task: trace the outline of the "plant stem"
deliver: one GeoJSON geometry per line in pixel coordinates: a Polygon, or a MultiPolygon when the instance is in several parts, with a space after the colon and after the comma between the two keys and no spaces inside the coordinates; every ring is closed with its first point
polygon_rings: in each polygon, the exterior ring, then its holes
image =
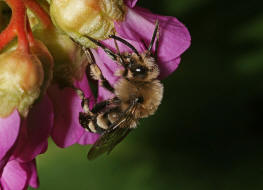
{"type": "Polygon", "coordinates": [[[24,0],[26,7],[27,7],[34,12],[41,21],[45,27],[50,28],[54,27],[53,26],[52,22],[49,16],[43,8],[34,0],[24,0]]]}
{"type": "MultiPolygon", "coordinates": [[[[26,8],[24,4],[23,0],[6,0],[7,4],[9,5],[12,10],[12,15],[9,27],[8,26],[6,30],[3,31],[8,32],[8,30],[13,29],[11,32],[14,32],[15,30],[17,37],[18,35],[18,46],[17,48],[21,51],[26,52],[24,53],[29,53],[29,45],[27,37],[26,24],[26,8]]],[[[6,39],[6,43],[7,43],[11,40],[12,40],[9,36],[8,42],[6,39]]],[[[12,33],[11,38],[13,35],[12,33]]]]}

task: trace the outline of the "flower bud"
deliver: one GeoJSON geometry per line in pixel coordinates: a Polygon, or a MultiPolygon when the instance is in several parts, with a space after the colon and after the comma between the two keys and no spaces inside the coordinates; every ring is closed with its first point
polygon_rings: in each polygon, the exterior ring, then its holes
{"type": "Polygon", "coordinates": [[[30,49],[33,54],[37,56],[41,63],[43,70],[44,74],[43,83],[41,86],[41,95],[43,95],[50,84],[53,78],[53,71],[54,61],[52,56],[47,48],[42,42],[38,40],[34,40],[34,44],[30,44],[30,49]]]}
{"type": "Polygon", "coordinates": [[[82,77],[86,67],[87,63],[86,57],[82,54],[81,49],[78,45],[71,40],[68,36],[55,29],[55,30],[42,28],[39,24],[36,28],[35,26],[33,32],[36,38],[41,40],[47,47],[53,56],[54,60],[53,77],[53,81],[57,83],[61,86],[66,86],[71,85],[76,80],[80,80],[82,77]]]}
{"type": "Polygon", "coordinates": [[[74,39],[87,47],[92,47],[95,45],[84,36],[89,36],[98,39],[102,40],[108,37],[108,35],[112,33],[114,29],[114,21],[120,21],[124,19],[125,13],[125,8],[123,0],[52,0],[50,7],[50,13],[53,21],[57,27],[61,29],[70,36],[74,38],[74,39]]]}
{"type": "Polygon", "coordinates": [[[30,107],[33,103],[39,96],[40,92],[40,88],[42,84],[44,75],[41,63],[37,56],[23,53],[17,50],[13,50],[2,53],[0,56],[0,117],[5,117],[12,113],[13,109],[18,109],[21,115],[26,116],[30,107]]]}

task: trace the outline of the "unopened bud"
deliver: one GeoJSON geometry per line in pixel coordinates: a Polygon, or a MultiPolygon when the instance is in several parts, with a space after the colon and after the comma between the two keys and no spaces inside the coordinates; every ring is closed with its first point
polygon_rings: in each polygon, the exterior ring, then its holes
{"type": "Polygon", "coordinates": [[[36,55],[31,55],[23,53],[17,50],[13,50],[11,51],[5,52],[0,55],[0,117],[5,117],[12,113],[13,109],[18,109],[21,115],[26,116],[27,113],[30,107],[33,103],[40,95],[40,88],[42,84],[44,76],[42,66],[40,61],[36,55]]]}
{"type": "Polygon", "coordinates": [[[44,94],[46,90],[50,84],[53,78],[53,71],[54,61],[52,56],[47,48],[41,41],[37,40],[35,40],[33,44],[30,44],[30,48],[32,53],[37,56],[41,63],[43,69],[44,75],[43,82],[41,88],[41,94],[44,94]]]}
{"type": "Polygon", "coordinates": [[[114,21],[120,21],[124,19],[125,15],[125,8],[123,0],[51,0],[50,12],[52,19],[56,26],[63,30],[67,34],[87,47],[92,47],[95,45],[84,36],[89,36],[98,39],[102,40],[108,38],[108,35],[112,33],[114,29],[114,21]]]}

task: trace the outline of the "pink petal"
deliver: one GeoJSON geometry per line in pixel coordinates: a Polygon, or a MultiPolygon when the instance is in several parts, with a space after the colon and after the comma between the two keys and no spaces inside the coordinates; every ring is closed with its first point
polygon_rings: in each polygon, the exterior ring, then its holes
{"type": "Polygon", "coordinates": [[[41,101],[34,105],[32,109],[31,109],[27,118],[23,123],[23,129],[21,133],[15,153],[14,152],[15,157],[18,157],[20,161],[27,162],[28,162],[34,159],[38,154],[43,153],[43,150],[46,150],[47,142],[47,140],[51,132],[51,131],[53,124],[53,117],[54,119],[53,108],[50,99],[46,96],[44,96],[41,101]]]}
{"type": "Polygon", "coordinates": [[[30,161],[32,162],[26,163],[28,168],[29,177],[28,181],[30,186],[34,188],[38,188],[39,184],[39,180],[37,172],[36,164],[36,160],[34,159],[35,160],[30,161]]]}
{"type": "MultiPolygon", "coordinates": [[[[116,62],[112,61],[112,59],[100,48],[96,51],[97,50],[92,50],[94,57],[96,61],[96,63],[99,67],[103,75],[109,82],[112,85],[117,81],[118,77],[114,76],[114,72],[119,68],[116,62]]],[[[104,43],[108,47],[110,47],[112,40],[105,40],[104,43]]]]}
{"type": "Polygon", "coordinates": [[[89,144],[93,144],[95,143],[99,136],[99,135],[94,133],[88,132],[84,132],[80,139],[79,138],[78,144],[84,145],[89,144]]]}
{"type": "Polygon", "coordinates": [[[28,178],[26,170],[22,167],[18,161],[14,160],[10,161],[9,161],[4,168],[1,179],[1,184],[3,189],[6,190],[24,190],[27,185],[27,180],[28,178]]]}
{"type": "MultiPolygon", "coordinates": [[[[80,138],[84,133],[84,129],[79,123],[79,112],[83,111],[81,105],[81,101],[79,97],[73,89],[69,88],[60,89],[56,86],[52,86],[49,90],[49,94],[52,100],[54,107],[55,114],[54,127],[52,133],[52,137],[54,141],[58,146],[63,147],[67,147],[78,142],[80,138]]],[[[94,104],[94,99],[87,80],[84,75],[83,79],[75,84],[76,86],[84,91],[85,95],[90,101],[90,105],[94,104]]]]}
{"type": "Polygon", "coordinates": [[[125,4],[131,8],[133,8],[136,4],[138,0],[125,0],[125,4]]]}
{"type": "Polygon", "coordinates": [[[12,153],[12,149],[14,146],[19,134],[20,128],[20,117],[17,111],[14,111],[9,117],[5,118],[0,118],[0,174],[2,169],[2,168],[5,164],[9,158],[10,154],[12,153]]]}
{"type": "MultiPolygon", "coordinates": [[[[137,40],[144,41],[147,45],[150,43],[154,29],[156,20],[158,20],[160,24],[160,38],[158,50],[158,59],[161,70],[161,78],[168,76],[171,73],[178,67],[179,62],[179,58],[184,51],[190,46],[191,37],[186,27],[174,17],[157,15],[151,13],[147,10],[140,8],[136,7],[132,9],[128,9],[126,19],[124,22],[116,23],[115,26],[118,34],[123,38],[136,41],[137,40]]],[[[155,50],[155,48],[152,49],[155,50]]]]}
{"type": "Polygon", "coordinates": [[[98,102],[109,99],[114,97],[114,94],[113,94],[109,91],[103,87],[101,86],[99,86],[98,89],[98,96],[97,100],[98,102]]]}
{"type": "Polygon", "coordinates": [[[73,89],[69,88],[61,89],[61,90],[55,86],[54,86],[49,89],[50,94],[54,107],[55,112],[55,116],[54,125],[52,133],[52,137],[54,141],[58,146],[62,147],[66,147],[71,145],[77,142],[81,135],[83,134],[84,130],[80,125],[79,127],[79,120],[78,122],[79,113],[82,109],[81,108],[81,102],[78,96],[73,89]]]}

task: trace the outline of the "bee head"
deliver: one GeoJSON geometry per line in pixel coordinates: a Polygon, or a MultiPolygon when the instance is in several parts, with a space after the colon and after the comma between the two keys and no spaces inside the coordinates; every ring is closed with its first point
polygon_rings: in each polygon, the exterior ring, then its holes
{"type": "Polygon", "coordinates": [[[155,60],[153,57],[145,53],[138,56],[138,55],[134,53],[124,56],[125,68],[126,69],[122,72],[122,76],[130,80],[140,81],[144,81],[146,82],[151,80],[157,78],[159,74],[159,70],[155,60]]]}

